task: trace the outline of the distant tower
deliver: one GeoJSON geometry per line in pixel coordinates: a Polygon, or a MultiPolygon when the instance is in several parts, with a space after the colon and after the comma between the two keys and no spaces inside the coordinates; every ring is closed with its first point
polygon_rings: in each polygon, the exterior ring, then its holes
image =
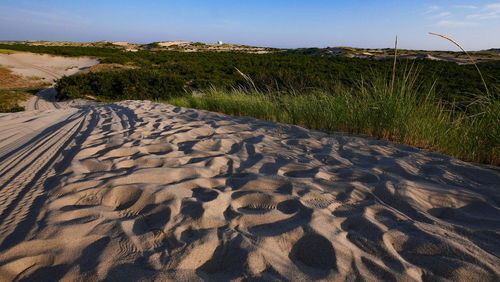
{"type": "Polygon", "coordinates": [[[218,45],[222,45],[224,43],[222,41],[218,41],[217,43],[218,45]]]}

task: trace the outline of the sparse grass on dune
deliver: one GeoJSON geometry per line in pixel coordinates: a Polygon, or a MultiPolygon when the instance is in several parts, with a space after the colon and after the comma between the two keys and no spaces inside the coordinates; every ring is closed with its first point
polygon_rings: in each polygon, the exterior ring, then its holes
{"type": "Polygon", "coordinates": [[[500,103],[498,99],[498,87],[487,96],[483,94],[471,104],[468,112],[456,110],[452,105],[445,105],[435,98],[433,87],[424,88],[419,82],[418,70],[410,68],[394,80],[394,84],[383,75],[374,75],[368,79],[363,80],[354,88],[339,86],[333,93],[317,92],[302,94],[289,94],[266,92],[255,90],[235,89],[228,91],[212,88],[200,97],[188,96],[172,98],[165,102],[179,106],[216,111],[232,115],[249,116],[279,122],[299,125],[304,127],[332,132],[338,131],[361,134],[427,149],[469,161],[500,165],[500,103]]]}
{"type": "Polygon", "coordinates": [[[22,111],[25,109],[17,104],[28,99],[37,92],[47,86],[47,83],[41,82],[39,78],[33,77],[24,78],[18,75],[13,74],[12,71],[5,67],[0,66],[0,112],[13,112],[22,111]]]}
{"type": "Polygon", "coordinates": [[[16,52],[17,51],[6,49],[0,49],[0,54],[8,54],[16,52]]]}
{"type": "Polygon", "coordinates": [[[0,113],[12,112],[16,112],[23,111],[25,107],[19,106],[20,102],[27,100],[44,87],[26,87],[24,88],[0,89],[0,113]]]}
{"type": "Polygon", "coordinates": [[[43,78],[35,76],[23,77],[19,75],[14,74],[8,67],[0,66],[0,89],[11,89],[31,87],[38,86],[42,86],[48,83],[41,81],[43,78]]]}

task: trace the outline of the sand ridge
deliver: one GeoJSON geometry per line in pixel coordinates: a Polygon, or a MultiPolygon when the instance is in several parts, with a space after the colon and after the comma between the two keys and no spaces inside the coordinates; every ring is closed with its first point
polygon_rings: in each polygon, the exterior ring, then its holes
{"type": "Polygon", "coordinates": [[[495,281],[500,275],[500,247],[499,172],[400,144],[340,134],[330,135],[297,127],[249,118],[235,117],[143,101],[126,101],[121,103],[84,106],[0,115],[0,277],[9,280],[36,280],[42,277],[63,281],[84,280],[134,281],[139,280],[235,280],[255,278],[269,280],[381,280],[420,281],[424,280],[495,281]]]}

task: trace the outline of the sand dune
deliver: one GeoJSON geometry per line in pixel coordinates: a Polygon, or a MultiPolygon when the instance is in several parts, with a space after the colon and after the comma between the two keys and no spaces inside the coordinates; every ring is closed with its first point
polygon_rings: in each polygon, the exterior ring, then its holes
{"type": "MultiPolygon", "coordinates": [[[[0,66],[7,68],[16,75],[24,78],[17,81],[20,87],[44,83],[49,85],[54,83],[58,79],[66,75],[72,75],[89,68],[99,63],[98,59],[87,57],[69,57],[55,56],[44,54],[37,54],[25,52],[14,52],[6,54],[0,54],[0,66]]],[[[56,102],[56,92],[54,88],[49,88],[39,92],[39,93],[28,100],[20,103],[27,111],[38,110],[49,110],[74,106],[91,104],[91,102],[77,99],[64,102],[56,102]]]]}
{"type": "Polygon", "coordinates": [[[301,128],[248,118],[240,118],[142,101],[127,101],[122,103],[88,106],[67,106],[56,109],[0,115],[0,277],[4,280],[103,280],[118,281],[157,280],[221,280],[259,278],[267,280],[402,280],[498,281],[500,273],[500,249],[499,172],[407,146],[347,135],[330,135],[301,128]]]}
{"type": "Polygon", "coordinates": [[[71,75],[88,68],[99,63],[97,59],[86,57],[69,57],[55,56],[44,54],[37,54],[25,52],[15,52],[10,54],[0,54],[0,65],[6,66],[14,72],[12,73],[25,77],[36,77],[46,82],[51,82],[65,75],[71,75]]]}

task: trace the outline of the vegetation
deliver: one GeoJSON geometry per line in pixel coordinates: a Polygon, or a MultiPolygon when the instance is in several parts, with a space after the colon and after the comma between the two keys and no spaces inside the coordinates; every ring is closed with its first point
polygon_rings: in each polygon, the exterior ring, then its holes
{"type": "Polygon", "coordinates": [[[340,57],[327,57],[280,53],[259,55],[239,53],[187,53],[162,51],[158,52],[126,52],[111,48],[20,46],[9,45],[9,49],[40,52],[72,56],[84,55],[100,57],[103,62],[134,65],[136,69],[120,69],[94,73],[86,73],[60,79],[56,86],[62,98],[91,95],[102,101],[114,101],[128,99],[144,99],[162,101],[178,105],[301,125],[307,127],[331,132],[340,131],[363,134],[429,149],[466,160],[500,165],[500,92],[497,79],[500,75],[500,62],[481,63],[480,67],[485,81],[489,88],[489,93],[484,92],[484,85],[474,65],[458,65],[454,63],[426,60],[400,61],[393,79],[393,62],[388,60],[351,59],[340,57]],[[194,97],[190,94],[194,91],[201,91],[204,95],[194,97]]]}
{"type": "Polygon", "coordinates": [[[0,89],[0,113],[18,112],[24,110],[24,107],[20,106],[19,107],[19,103],[27,100],[43,88],[39,87],[23,87],[19,88],[5,89],[0,89]]]}
{"type": "MultiPolygon", "coordinates": [[[[244,85],[245,81],[237,69],[251,77],[255,83],[255,87],[263,91],[304,93],[319,90],[331,92],[340,84],[353,87],[360,78],[369,76],[373,73],[384,73],[390,78],[391,61],[376,61],[361,59],[313,57],[305,55],[272,54],[260,55],[232,53],[193,53],[159,52],[142,55],[138,52],[127,56],[133,61],[139,68],[135,70],[124,70],[119,72],[105,72],[98,75],[79,75],[63,78],[59,83],[65,87],[72,86],[72,93],[61,92],[65,96],[89,94],[105,98],[122,99],[131,99],[130,92],[124,93],[123,88],[116,85],[130,85],[131,81],[140,89],[152,89],[159,85],[169,92],[147,94],[142,92],[140,97],[145,99],[168,98],[174,95],[181,95],[192,89],[202,90],[212,86],[226,90],[244,85]],[[103,93],[100,89],[115,89],[114,93],[107,91],[103,93]]],[[[471,98],[470,94],[484,87],[473,65],[463,66],[445,62],[419,61],[421,67],[421,83],[429,87],[434,84],[439,97],[449,102],[457,102],[471,98]]],[[[481,65],[487,83],[494,84],[494,77],[500,77],[500,63],[489,63],[481,65]]],[[[410,64],[410,60],[401,64],[410,64]]]]}
{"type": "MultiPolygon", "coordinates": [[[[131,64],[148,72],[153,71],[166,73],[163,77],[170,76],[169,81],[176,84],[170,88],[180,89],[178,93],[168,93],[167,95],[178,95],[184,93],[183,89],[186,84],[191,88],[203,89],[210,86],[227,89],[241,85],[244,81],[235,69],[237,68],[252,78],[258,88],[264,91],[273,90],[288,92],[309,92],[313,89],[320,89],[326,91],[332,91],[340,83],[350,86],[362,76],[366,77],[372,73],[389,73],[393,63],[388,60],[375,60],[338,57],[326,57],[278,53],[273,54],[217,53],[188,53],[165,51],[153,52],[149,51],[129,52],[114,48],[58,46],[32,46],[21,44],[14,45],[0,44],[0,48],[70,56],[92,56],[99,57],[103,63],[131,64]]],[[[436,93],[445,100],[451,102],[470,98],[470,94],[475,92],[483,86],[473,65],[458,65],[454,63],[437,61],[419,60],[421,67],[421,82],[428,85],[435,84],[436,93]]],[[[487,84],[498,83],[494,79],[500,77],[500,62],[481,63],[481,68],[487,84]]],[[[67,78],[76,86],[81,85],[77,80],[87,81],[80,76],[73,78],[67,78]]],[[[105,83],[111,79],[103,78],[109,74],[103,74],[102,81],[95,82],[96,84],[105,83]]],[[[121,77],[110,73],[109,76],[117,79],[121,77]]],[[[401,61],[400,65],[406,64],[411,61],[401,61]]],[[[128,76],[128,70],[124,70],[124,77],[128,76]]],[[[114,97],[118,97],[121,93],[115,93],[114,97]]],[[[99,92],[90,94],[99,96],[99,92]]],[[[145,78],[142,83],[149,83],[145,78]]]]}
{"type": "Polygon", "coordinates": [[[114,101],[132,99],[145,99],[152,100],[169,98],[173,95],[178,95],[178,93],[183,93],[182,79],[174,75],[154,69],[133,69],[122,71],[95,72],[66,77],[58,81],[56,88],[59,94],[59,98],[84,98],[88,95],[92,95],[102,101],[114,101]]]}
{"type": "Polygon", "coordinates": [[[7,54],[15,52],[15,51],[7,49],[0,49],[0,54],[7,54]]]}
{"type": "MultiPolygon", "coordinates": [[[[469,105],[468,111],[461,111],[436,99],[435,90],[419,86],[417,71],[410,70],[395,79],[394,85],[384,76],[376,75],[354,87],[339,86],[334,92],[315,91],[304,95],[281,94],[243,89],[224,90],[210,89],[205,95],[176,97],[163,101],[175,105],[221,112],[232,115],[248,116],[285,123],[300,125],[305,127],[332,132],[340,131],[361,134],[427,149],[470,161],[500,165],[500,101],[492,96],[482,96],[469,105]]],[[[498,88],[494,91],[499,94],[498,88]]]]}
{"type": "Polygon", "coordinates": [[[0,66],[0,113],[9,112],[15,112],[22,111],[25,109],[17,104],[28,99],[37,92],[47,86],[47,83],[43,82],[39,77],[34,76],[26,77],[22,77],[13,73],[8,68],[0,66]]]}
{"type": "Polygon", "coordinates": [[[63,56],[71,56],[75,57],[82,56],[90,56],[102,58],[106,60],[121,61],[131,61],[126,59],[126,52],[116,48],[102,47],[86,47],[64,46],[37,46],[22,44],[0,44],[0,49],[5,49],[17,51],[23,51],[37,53],[49,54],[63,56]]]}

